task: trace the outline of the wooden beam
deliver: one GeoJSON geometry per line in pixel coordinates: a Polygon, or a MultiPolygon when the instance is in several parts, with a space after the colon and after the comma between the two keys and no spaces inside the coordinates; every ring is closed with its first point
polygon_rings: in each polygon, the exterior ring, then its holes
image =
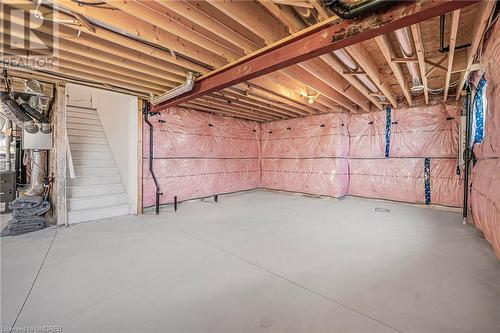
{"type": "Polygon", "coordinates": [[[257,0],[259,4],[265,8],[278,20],[288,27],[288,30],[290,34],[294,33],[299,30],[303,29],[303,24],[296,24],[298,23],[295,19],[295,14],[288,11],[284,8],[281,8],[271,1],[267,0],[257,0]]]}
{"type": "MultiPolygon", "coordinates": [[[[218,35],[242,49],[246,53],[250,53],[258,49],[258,45],[242,36],[210,15],[200,10],[195,6],[188,2],[184,1],[157,1],[158,4],[174,12],[178,15],[193,22],[214,34],[218,35]]],[[[194,31],[194,27],[191,27],[194,31]]]]}
{"type": "Polygon", "coordinates": [[[271,0],[273,3],[278,4],[292,6],[300,7],[305,8],[310,8],[310,9],[314,8],[312,4],[309,2],[305,1],[287,0],[271,0]]]}
{"type": "MultiPolygon", "coordinates": [[[[212,52],[206,50],[191,42],[179,37],[174,34],[158,28],[153,24],[137,18],[119,10],[102,9],[97,6],[81,6],[70,0],[59,0],[58,4],[61,8],[69,10],[80,14],[90,19],[103,22],[120,30],[140,38],[153,44],[165,46],[179,54],[198,60],[203,63],[215,67],[219,67],[227,62],[224,58],[212,52]]],[[[6,0],[14,2],[18,0],[6,0]]]]}
{"type": "MultiPolygon", "coordinates": [[[[95,26],[94,25],[95,32],[93,36],[103,41],[107,41],[123,47],[166,62],[172,66],[171,72],[185,76],[186,69],[194,71],[204,74],[208,72],[207,68],[189,60],[180,57],[176,58],[172,57],[171,53],[160,48],[156,47],[150,45],[95,26]],[[176,73],[175,70],[178,70],[182,69],[182,73],[176,73]]],[[[16,8],[28,11],[34,10],[36,5],[34,2],[27,0],[5,0],[4,2],[16,8]]],[[[60,12],[57,13],[59,18],[65,22],[73,21],[73,17],[60,12]]],[[[54,12],[48,8],[41,6],[40,11],[45,15],[50,15],[54,12]]],[[[58,26],[62,29],[67,23],[63,23],[58,26]]],[[[69,28],[75,29],[75,25],[68,24],[69,28]]],[[[74,40],[76,37],[76,31],[72,35],[74,40]]],[[[42,30],[43,26],[38,28],[38,30],[42,30]]]]}
{"type": "Polygon", "coordinates": [[[266,103],[261,102],[257,102],[247,96],[227,90],[213,93],[208,95],[216,99],[222,100],[235,105],[247,108],[253,109],[257,112],[266,114],[272,117],[276,117],[277,119],[281,119],[285,116],[290,116],[289,112],[284,112],[279,109],[272,106],[266,103]]]}
{"type": "Polygon", "coordinates": [[[455,52],[456,40],[458,29],[460,14],[460,9],[459,9],[452,12],[451,22],[450,37],[449,47],[447,72],[446,72],[444,92],[444,96],[443,98],[445,103],[447,100],[449,87],[450,83],[451,73],[453,65],[454,54],[455,52]]]}
{"type": "Polygon", "coordinates": [[[124,0],[105,0],[108,4],[117,9],[141,20],[144,22],[149,22],[160,29],[166,32],[174,35],[189,42],[217,55],[229,61],[239,58],[242,55],[215,42],[199,33],[188,28],[160,12],[153,10],[140,2],[136,2],[124,0]]]}
{"type": "Polygon", "coordinates": [[[256,3],[252,1],[229,1],[207,0],[208,3],[222,12],[243,26],[257,35],[263,38],[266,44],[272,43],[279,39],[287,36],[288,34],[284,26],[282,25],[265,11],[265,10],[256,3]]]}
{"type": "Polygon", "coordinates": [[[495,7],[496,1],[483,0],[480,4],[475,21],[475,26],[473,30],[473,35],[471,45],[467,57],[466,66],[466,70],[461,74],[459,84],[457,87],[456,101],[460,99],[465,83],[471,71],[471,67],[479,47],[490,17],[495,7]]]}
{"type": "Polygon", "coordinates": [[[276,116],[271,116],[265,113],[259,113],[257,110],[239,105],[234,105],[226,100],[221,100],[210,95],[206,95],[199,98],[195,101],[200,101],[212,106],[226,110],[237,112],[258,118],[263,119],[261,120],[272,121],[281,118],[276,116]]]}
{"type": "Polygon", "coordinates": [[[308,86],[326,96],[331,97],[338,103],[350,111],[357,112],[358,110],[354,103],[336,90],[329,85],[318,79],[314,76],[304,69],[297,65],[288,67],[284,71],[285,73],[304,83],[308,86]]]}
{"type": "MultiPolygon", "coordinates": [[[[280,84],[276,83],[276,78],[282,78],[286,75],[280,72],[276,72],[265,76],[259,77],[249,81],[249,84],[255,85],[272,93],[281,97],[289,99],[293,102],[301,104],[308,108],[313,108],[319,111],[313,112],[316,113],[320,112],[324,113],[328,112],[328,108],[321,105],[310,105],[308,98],[309,94],[304,87],[293,86],[284,80],[280,81],[284,83],[280,84]],[[302,94],[297,91],[301,90],[302,94]],[[287,86],[282,85],[287,83],[287,86]]],[[[291,80],[294,79],[287,77],[291,80]]]]}
{"type": "Polygon", "coordinates": [[[448,54],[446,54],[437,61],[439,62],[434,62],[428,59],[425,59],[426,63],[431,65],[432,66],[426,73],[426,77],[430,77],[429,76],[435,69],[439,69],[445,72],[447,72],[447,68],[443,67],[441,64],[448,58],[448,54]]]}
{"type": "Polygon", "coordinates": [[[368,76],[394,108],[397,108],[397,102],[393,95],[394,94],[391,88],[387,83],[381,81],[380,72],[378,66],[371,57],[364,47],[360,44],[356,44],[350,46],[346,48],[347,51],[354,59],[365,72],[367,76],[368,76]]]}
{"type": "Polygon", "coordinates": [[[319,0],[309,0],[309,1],[317,11],[319,16],[318,19],[321,20],[319,21],[328,19],[330,15],[329,15],[327,10],[323,6],[320,2],[319,0]]]}
{"type": "Polygon", "coordinates": [[[389,38],[385,35],[374,37],[377,44],[393,73],[410,107],[412,104],[412,98],[408,84],[405,78],[402,70],[399,64],[392,61],[395,53],[390,45],[389,38]]]}
{"type": "MultiPolygon", "coordinates": [[[[122,67],[122,70],[126,72],[131,70],[156,77],[164,84],[168,86],[174,86],[183,81],[182,78],[163,71],[162,69],[149,66],[133,61],[129,61],[120,57],[115,54],[107,53],[81,46],[77,43],[71,42],[67,39],[60,38],[58,45],[60,58],[71,60],[72,56],[78,61],[83,62],[82,58],[86,57],[89,63],[96,60],[99,62],[109,64],[110,68],[122,67]]],[[[20,29],[12,29],[10,34],[15,37],[22,38],[26,37],[20,29]]],[[[37,36],[42,41],[46,41],[51,37],[47,34],[38,32],[37,36]]],[[[0,25],[0,34],[4,33],[3,27],[0,25]]],[[[13,27],[21,27],[12,23],[13,27]]],[[[107,66],[103,68],[107,71],[107,66]]],[[[108,50],[110,53],[112,50],[108,50]]]]}
{"type": "Polygon", "coordinates": [[[195,100],[189,102],[182,105],[184,107],[190,108],[201,111],[208,112],[216,114],[220,114],[226,116],[236,117],[248,120],[263,122],[266,120],[262,118],[250,115],[242,111],[224,110],[219,107],[209,103],[202,101],[195,100]]]}
{"type": "Polygon", "coordinates": [[[412,24],[411,28],[417,56],[422,83],[424,87],[424,95],[425,103],[428,104],[429,100],[428,86],[427,81],[426,72],[427,72],[426,68],[425,55],[419,24],[412,24]]]}
{"type": "Polygon", "coordinates": [[[299,64],[297,65],[306,70],[311,74],[316,77],[316,79],[322,81],[330,86],[366,111],[370,111],[370,105],[369,101],[371,97],[367,95],[367,89],[363,90],[366,94],[355,89],[345,89],[347,82],[357,84],[359,83],[359,88],[363,88],[357,79],[351,76],[347,76],[343,77],[340,73],[344,71],[344,66],[330,55],[325,55],[320,57],[320,59],[312,59],[299,64]]]}
{"type": "Polygon", "coordinates": [[[323,21],[296,34],[283,39],[224,67],[210,74],[198,79],[193,90],[187,93],[160,104],[157,108],[167,108],[192,99],[254,78],[289,66],[293,64],[305,61],[340,48],[346,47],[391,31],[432,18],[453,10],[465,7],[478,1],[428,1],[421,3],[402,3],[394,5],[382,12],[378,12],[355,21],[333,19],[323,21]]]}

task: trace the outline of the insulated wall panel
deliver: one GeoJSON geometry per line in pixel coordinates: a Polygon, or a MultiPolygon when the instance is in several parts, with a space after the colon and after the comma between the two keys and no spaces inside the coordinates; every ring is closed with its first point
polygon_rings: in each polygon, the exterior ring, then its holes
{"type": "Polygon", "coordinates": [[[262,137],[261,186],[265,188],[337,197],[347,195],[348,179],[348,163],[346,158],[348,153],[349,141],[347,129],[347,114],[326,114],[262,124],[262,137]]]}
{"type": "Polygon", "coordinates": [[[439,104],[433,106],[404,108],[400,109],[395,109],[392,113],[391,122],[390,157],[435,157],[458,158],[458,143],[460,120],[460,112],[456,105],[451,105],[439,104]]]}
{"type": "Polygon", "coordinates": [[[261,186],[265,188],[310,194],[337,197],[343,196],[347,194],[348,186],[348,161],[344,158],[325,158],[309,159],[262,159],[261,186]]]}
{"type": "MultiPolygon", "coordinates": [[[[184,109],[173,108],[163,112],[158,116],[149,117],[154,127],[154,168],[162,192],[161,203],[171,203],[176,195],[179,201],[244,190],[258,188],[260,181],[260,165],[259,161],[260,147],[260,123],[245,121],[184,109]]],[[[145,207],[155,204],[155,186],[149,168],[148,158],[149,154],[149,127],[144,123],[143,172],[143,203],[145,207]]]]}
{"type": "Polygon", "coordinates": [[[354,158],[385,158],[386,134],[386,112],[381,111],[379,112],[375,112],[356,114],[351,114],[349,117],[349,122],[348,126],[350,143],[349,144],[349,157],[354,158]]]}
{"type": "Polygon", "coordinates": [[[483,159],[479,160],[472,170],[472,174],[470,198],[470,203],[475,224],[477,228],[483,231],[485,238],[492,244],[498,258],[500,258],[500,159],[496,158],[494,159],[483,159]]]}
{"type": "Polygon", "coordinates": [[[486,93],[487,103],[484,118],[484,139],[482,143],[474,145],[474,152],[478,160],[472,169],[470,193],[470,205],[475,225],[479,229],[483,231],[485,237],[492,245],[498,258],[500,259],[500,83],[500,69],[498,65],[500,61],[500,21],[497,20],[487,37],[481,59],[485,69],[485,77],[488,82],[486,93]]]}
{"type": "Polygon", "coordinates": [[[387,159],[349,159],[349,195],[416,203],[437,204],[451,206],[460,206],[462,201],[463,179],[456,173],[457,159],[429,159],[428,181],[426,182],[425,158],[389,158],[387,159]]]}
{"type": "Polygon", "coordinates": [[[424,159],[412,158],[414,159],[349,159],[349,195],[417,203],[425,203],[424,186],[424,159]]]}

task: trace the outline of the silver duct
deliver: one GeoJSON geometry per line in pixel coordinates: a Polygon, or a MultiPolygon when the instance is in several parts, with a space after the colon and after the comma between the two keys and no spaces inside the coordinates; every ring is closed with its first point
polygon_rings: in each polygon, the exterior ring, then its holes
{"type": "Polygon", "coordinates": [[[44,187],[45,167],[46,151],[36,150],[30,150],[30,160],[31,172],[30,183],[29,187],[22,192],[23,195],[28,196],[42,196],[44,192],[44,187]]]}

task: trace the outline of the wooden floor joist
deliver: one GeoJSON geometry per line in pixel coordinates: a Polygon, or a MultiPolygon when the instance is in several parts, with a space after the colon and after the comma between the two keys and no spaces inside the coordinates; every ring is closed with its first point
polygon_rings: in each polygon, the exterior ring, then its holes
{"type": "Polygon", "coordinates": [[[197,80],[194,89],[189,92],[158,105],[156,109],[171,107],[198,97],[254,78],[286,67],[293,64],[308,60],[337,49],[346,47],[377,36],[390,32],[409,25],[413,25],[439,15],[474,4],[478,1],[429,1],[421,3],[403,3],[395,5],[382,12],[376,14],[376,21],[372,15],[355,21],[340,20],[326,20],[299,33],[283,39],[269,46],[236,61],[197,80]]]}

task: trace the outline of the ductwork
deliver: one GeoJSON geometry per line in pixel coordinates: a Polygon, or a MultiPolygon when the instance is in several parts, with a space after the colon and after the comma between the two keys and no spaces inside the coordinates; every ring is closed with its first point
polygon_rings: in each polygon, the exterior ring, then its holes
{"type": "MultiPolygon", "coordinates": [[[[359,66],[351,56],[343,49],[340,49],[333,51],[334,55],[351,71],[359,71],[359,66]]],[[[372,93],[378,93],[379,91],[378,87],[374,84],[372,80],[365,74],[356,74],[357,79],[361,81],[372,93]]]]}
{"type": "Polygon", "coordinates": [[[22,103],[21,106],[24,111],[34,119],[36,119],[40,124],[40,129],[42,133],[46,133],[47,134],[52,132],[52,131],[49,119],[44,115],[30,106],[30,105],[26,103],[22,103]]]}
{"type": "Polygon", "coordinates": [[[30,161],[31,169],[30,184],[28,188],[23,191],[23,195],[30,196],[43,196],[44,192],[45,163],[46,153],[45,151],[37,150],[31,150],[30,153],[31,154],[30,161]]]}
{"type": "Polygon", "coordinates": [[[0,97],[2,106],[2,110],[8,119],[9,119],[20,127],[24,127],[28,133],[32,133],[33,134],[39,132],[39,127],[33,120],[29,114],[25,112],[17,102],[13,100],[7,92],[0,92],[0,97]]]}
{"type": "MultiPolygon", "coordinates": [[[[408,27],[405,27],[394,32],[398,42],[404,58],[411,58],[415,56],[415,51],[413,48],[413,44],[411,40],[411,33],[408,27]]],[[[414,62],[408,62],[407,65],[408,70],[412,79],[412,92],[419,92],[423,90],[423,87],[419,72],[418,65],[414,62]]]]}
{"type": "Polygon", "coordinates": [[[187,78],[185,82],[181,85],[174,88],[158,96],[151,99],[151,104],[153,105],[157,105],[161,103],[165,102],[173,98],[183,94],[190,91],[194,88],[195,81],[195,77],[193,72],[188,72],[187,78]]]}

